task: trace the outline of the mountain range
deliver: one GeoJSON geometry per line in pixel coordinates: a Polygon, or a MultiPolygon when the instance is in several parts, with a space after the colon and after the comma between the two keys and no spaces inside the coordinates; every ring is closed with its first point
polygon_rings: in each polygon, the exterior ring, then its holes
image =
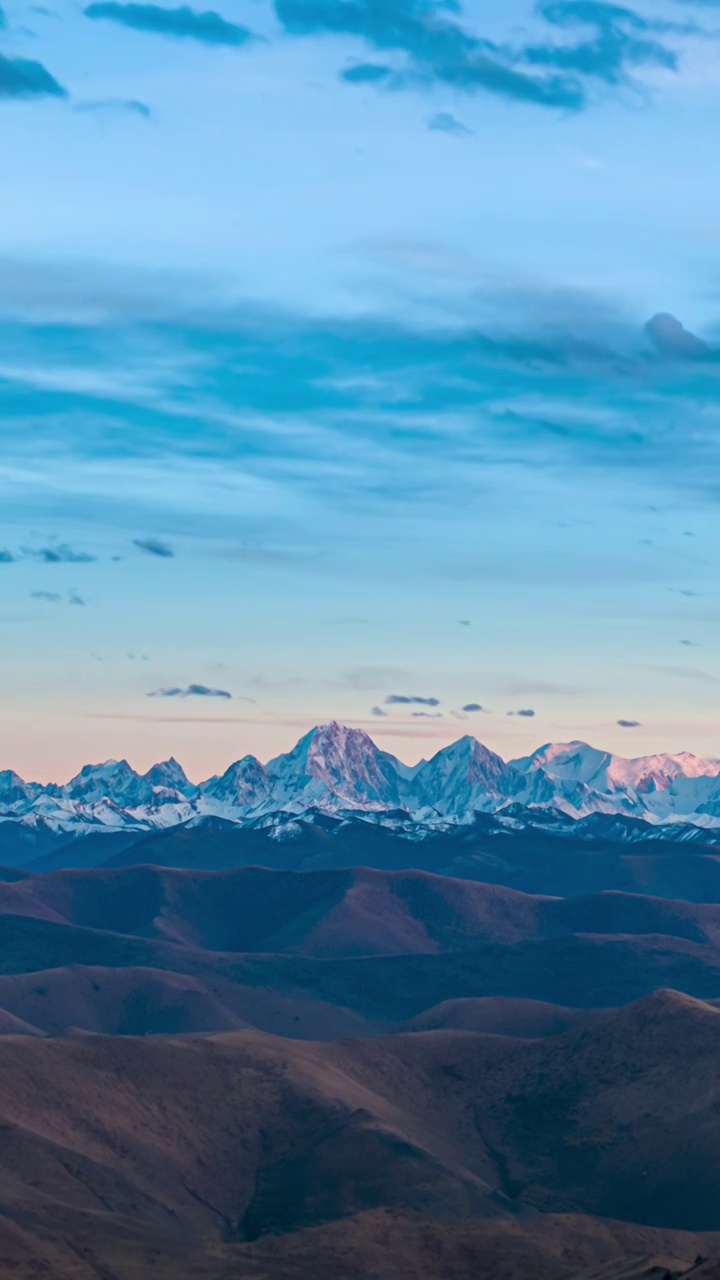
{"type": "Polygon", "coordinates": [[[277,821],[285,838],[294,834],[287,817],[318,813],[341,815],[365,814],[390,827],[406,824],[406,834],[422,838],[428,831],[472,824],[479,814],[495,814],[511,823],[531,823],[547,812],[573,822],[598,814],[669,826],[720,827],[720,760],[703,760],[687,752],[626,759],[582,743],[547,744],[528,756],[507,762],[473,737],[467,735],[411,767],[377,746],[363,730],[332,723],[308,731],[291,751],[263,764],[251,755],[236,761],[222,774],[194,785],[173,757],[140,774],[124,760],[86,766],[66,784],[27,783],[10,769],[0,771],[0,824],[11,822],[57,833],[140,832],[218,821],[235,826],[277,821]]]}

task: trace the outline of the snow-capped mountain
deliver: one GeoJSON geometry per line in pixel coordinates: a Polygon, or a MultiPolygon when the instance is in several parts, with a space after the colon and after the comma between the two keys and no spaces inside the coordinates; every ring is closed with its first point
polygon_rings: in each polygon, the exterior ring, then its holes
{"type": "Polygon", "coordinates": [[[429,761],[421,763],[407,784],[413,801],[412,808],[422,810],[429,808],[444,816],[460,817],[478,811],[486,811],[501,808],[522,784],[520,776],[497,755],[471,736],[465,736],[456,742],[441,750],[429,761]]]}
{"type": "Polygon", "coordinates": [[[537,773],[550,780],[558,801],[570,801],[571,807],[590,812],[631,812],[638,816],[663,819],[677,815],[687,820],[707,814],[706,805],[720,802],[720,761],[700,759],[689,753],[657,755],[626,759],[599,750],[580,742],[566,744],[546,744],[531,756],[511,762],[511,766],[528,778],[537,773]],[[584,804],[577,804],[578,786],[586,790],[584,804]]]}
{"type": "Polygon", "coordinates": [[[377,748],[365,731],[333,723],[312,730],[303,736],[291,752],[277,757],[268,763],[267,772],[272,781],[273,796],[281,803],[275,807],[306,808],[312,806],[332,809],[351,808],[378,810],[403,807],[405,781],[400,763],[395,757],[377,748]]]}
{"type": "Polygon", "coordinates": [[[224,774],[216,776],[201,784],[197,790],[198,796],[211,804],[216,803],[227,806],[231,809],[252,812],[269,800],[272,788],[270,778],[264,766],[254,756],[247,756],[229,766],[224,774]]]}
{"type": "Polygon", "coordinates": [[[365,814],[382,823],[416,824],[418,831],[436,823],[471,824],[479,813],[502,815],[515,824],[529,814],[538,822],[543,811],[576,821],[596,814],[638,819],[655,824],[680,823],[720,827],[720,761],[702,760],[687,753],[624,759],[582,743],[546,744],[529,756],[507,762],[472,737],[465,736],[412,767],[377,747],[364,731],[333,723],[310,730],[292,750],[263,764],[251,755],[234,762],[224,773],[194,786],[173,758],[139,774],[124,760],[86,766],[65,785],[26,782],[10,769],[0,772],[0,819],[69,832],[144,830],[216,820],[238,824],[264,822],[308,813],[365,814]]]}

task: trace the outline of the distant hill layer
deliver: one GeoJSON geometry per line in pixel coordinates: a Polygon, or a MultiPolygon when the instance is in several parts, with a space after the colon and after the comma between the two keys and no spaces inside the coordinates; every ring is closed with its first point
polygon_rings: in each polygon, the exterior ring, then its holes
{"type": "Polygon", "coordinates": [[[244,868],[219,873],[141,867],[64,871],[0,879],[0,1034],[58,1033],[70,1028],[114,1034],[209,1032],[250,1026],[298,1039],[325,1039],[393,1030],[403,1026],[485,1029],[477,1000],[530,1001],[565,1007],[548,1014],[508,1005],[506,1023],[495,1005],[485,1007],[491,1029],[533,1035],[577,1025],[578,1011],[622,1005],[666,985],[708,1001],[720,996],[720,906],[606,892],[569,899],[524,894],[508,888],[415,872],[386,872],[362,868],[303,873],[244,868]]]}

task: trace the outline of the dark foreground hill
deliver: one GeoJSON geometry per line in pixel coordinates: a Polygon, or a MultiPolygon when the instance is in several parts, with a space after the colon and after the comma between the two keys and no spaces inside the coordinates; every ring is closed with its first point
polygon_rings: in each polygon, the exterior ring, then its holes
{"type": "Polygon", "coordinates": [[[20,1279],[229,1280],[284,1280],[302,1277],[395,1280],[408,1275],[425,1280],[561,1280],[632,1255],[664,1258],[675,1270],[720,1251],[720,1013],[684,995],[662,992],[564,1035],[531,1041],[464,1032],[419,1033],[328,1044],[289,1041],[251,1031],[185,1038],[13,1038],[0,1041],[0,1274],[20,1279]]]}

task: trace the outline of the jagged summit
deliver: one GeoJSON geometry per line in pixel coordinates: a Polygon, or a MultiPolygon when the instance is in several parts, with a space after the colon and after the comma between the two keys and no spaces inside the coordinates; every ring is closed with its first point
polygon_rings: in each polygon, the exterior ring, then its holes
{"type": "Polygon", "coordinates": [[[43,821],[62,829],[81,829],[86,825],[158,827],[213,819],[241,823],[277,813],[296,815],[311,811],[332,814],[353,811],[396,823],[400,814],[410,821],[472,822],[478,813],[508,813],[508,821],[523,812],[558,814],[573,819],[606,814],[656,823],[680,822],[706,826],[720,825],[720,760],[702,760],[688,752],[624,759],[580,741],[544,744],[530,755],[507,762],[473,736],[466,735],[411,767],[377,746],[365,730],[332,721],[308,730],[291,750],[263,763],[250,754],[232,763],[225,772],[197,785],[190,783],[181,765],[172,757],[139,774],[125,759],[86,765],[66,785],[27,783],[9,768],[0,773],[0,820],[43,821]]]}
{"type": "Polygon", "coordinates": [[[303,805],[326,803],[326,807],[395,808],[400,804],[403,783],[396,759],[378,748],[363,729],[349,728],[334,721],[317,727],[302,737],[293,750],[270,761],[267,766],[268,774],[279,781],[285,804],[296,804],[299,798],[303,805]]]}
{"type": "Polygon", "coordinates": [[[143,776],[144,780],[154,787],[176,790],[183,794],[194,789],[190,783],[183,768],[173,756],[167,760],[153,765],[143,776]]]}

